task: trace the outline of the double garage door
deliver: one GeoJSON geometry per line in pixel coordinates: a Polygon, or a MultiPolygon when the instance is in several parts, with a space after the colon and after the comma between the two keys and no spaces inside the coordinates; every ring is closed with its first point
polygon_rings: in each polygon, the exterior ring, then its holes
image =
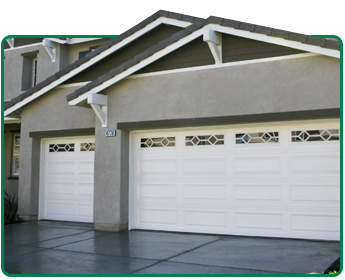
{"type": "Polygon", "coordinates": [[[318,121],[316,122],[291,122],[266,125],[244,125],[198,129],[162,130],[139,132],[132,132],[130,190],[130,228],[187,232],[243,235],[338,240],[340,229],[340,174],[339,122],[318,121]]]}

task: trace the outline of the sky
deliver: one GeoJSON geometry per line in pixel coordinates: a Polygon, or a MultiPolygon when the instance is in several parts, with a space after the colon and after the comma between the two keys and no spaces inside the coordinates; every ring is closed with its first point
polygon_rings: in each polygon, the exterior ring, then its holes
{"type": "Polygon", "coordinates": [[[158,1],[154,0],[109,1],[101,0],[66,0],[52,1],[32,0],[28,1],[18,0],[14,1],[2,1],[1,7],[2,11],[0,29],[2,38],[8,35],[116,35],[120,34],[157,11],[161,9],[199,17],[207,17],[212,15],[247,22],[310,35],[337,35],[344,38],[344,28],[340,25],[344,25],[343,14],[339,1],[321,1],[297,0],[282,1],[262,0],[258,1],[248,0],[244,1],[222,0],[201,0],[197,1],[193,0],[158,1]]]}

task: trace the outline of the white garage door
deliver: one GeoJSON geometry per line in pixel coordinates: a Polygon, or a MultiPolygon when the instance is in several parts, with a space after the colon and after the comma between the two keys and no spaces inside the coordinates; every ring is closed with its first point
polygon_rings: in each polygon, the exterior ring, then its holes
{"type": "Polygon", "coordinates": [[[340,166],[339,121],[323,121],[293,122],[215,127],[201,129],[186,128],[178,130],[160,130],[131,133],[131,154],[132,164],[130,190],[130,228],[191,232],[224,234],[340,240],[340,166]]]}
{"type": "Polygon", "coordinates": [[[39,219],[85,222],[93,222],[93,198],[94,176],[94,157],[95,143],[94,138],[58,138],[42,140],[41,174],[40,189],[40,215],[39,219]]]}

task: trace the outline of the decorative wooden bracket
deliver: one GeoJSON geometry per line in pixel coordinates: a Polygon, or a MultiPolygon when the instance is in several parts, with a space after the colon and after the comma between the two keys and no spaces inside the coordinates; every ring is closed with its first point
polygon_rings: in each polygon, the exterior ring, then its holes
{"type": "Polygon", "coordinates": [[[206,44],[208,44],[215,61],[216,64],[221,64],[222,62],[222,38],[221,33],[215,31],[211,29],[206,29],[204,32],[203,37],[203,41],[208,43],[206,44]]]}
{"type": "Polygon", "coordinates": [[[102,124],[102,127],[107,127],[107,96],[105,95],[94,93],[89,93],[87,100],[87,103],[90,104],[96,115],[98,117],[102,124]]]}
{"type": "Polygon", "coordinates": [[[14,38],[10,38],[6,40],[8,44],[10,47],[10,48],[14,48],[14,38]]]}
{"type": "Polygon", "coordinates": [[[48,53],[52,60],[52,62],[55,62],[56,58],[57,43],[54,42],[48,39],[43,39],[42,45],[43,45],[48,53]]]}

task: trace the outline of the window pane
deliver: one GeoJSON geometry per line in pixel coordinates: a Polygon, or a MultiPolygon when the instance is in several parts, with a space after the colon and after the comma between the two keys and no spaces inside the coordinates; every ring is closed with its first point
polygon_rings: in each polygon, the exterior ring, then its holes
{"type": "Polygon", "coordinates": [[[15,136],[14,139],[14,145],[20,145],[20,136],[15,136]]]}
{"type": "Polygon", "coordinates": [[[157,137],[153,138],[141,138],[140,147],[143,148],[163,147],[171,147],[175,146],[175,137],[157,137]]]}
{"type": "Polygon", "coordinates": [[[275,143],[279,142],[279,133],[277,132],[262,132],[258,133],[240,133],[236,134],[236,144],[245,144],[264,143],[275,143]]]}
{"type": "Polygon", "coordinates": [[[20,153],[20,146],[15,146],[14,149],[14,153],[15,155],[19,155],[20,153]]]}
{"type": "Polygon", "coordinates": [[[224,135],[206,135],[198,136],[200,135],[196,136],[186,136],[185,141],[185,145],[188,146],[193,146],[212,145],[224,145],[224,135]]]}
{"type": "Polygon", "coordinates": [[[19,174],[19,156],[14,156],[14,167],[13,174],[19,174]]]}
{"type": "Polygon", "coordinates": [[[291,141],[294,142],[310,142],[319,141],[323,142],[332,141],[339,141],[339,129],[321,129],[319,130],[314,130],[296,131],[292,131],[291,134],[291,141]]]}

